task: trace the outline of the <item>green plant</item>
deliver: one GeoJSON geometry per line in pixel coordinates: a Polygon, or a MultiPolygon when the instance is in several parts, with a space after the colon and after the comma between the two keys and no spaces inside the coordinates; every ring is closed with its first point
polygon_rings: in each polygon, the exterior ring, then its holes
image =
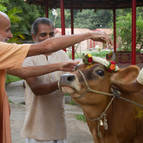
{"type": "Polygon", "coordinates": [[[85,116],[81,114],[77,114],[76,117],[76,119],[81,121],[86,122],[86,120],[85,116]]]}
{"type": "Polygon", "coordinates": [[[14,102],[10,99],[8,99],[9,103],[14,104],[14,102]]]}
{"type": "Polygon", "coordinates": [[[72,99],[69,104],[73,105],[77,105],[72,99]]]}
{"type": "Polygon", "coordinates": [[[70,96],[70,94],[66,93],[65,92],[64,96],[70,96]]]}
{"type": "MultiPolygon", "coordinates": [[[[129,13],[124,16],[119,16],[117,19],[117,34],[119,38],[118,37],[119,45],[119,49],[117,50],[122,49],[124,51],[131,51],[132,38],[131,34],[132,30],[132,18],[131,13],[129,13]]],[[[136,24],[136,44],[138,48],[139,51],[143,46],[143,19],[141,15],[139,15],[138,17],[137,15],[136,24]]]]}
{"type": "Polygon", "coordinates": [[[21,80],[21,78],[11,75],[7,74],[6,79],[6,84],[8,84],[8,83],[17,81],[21,80]]]}

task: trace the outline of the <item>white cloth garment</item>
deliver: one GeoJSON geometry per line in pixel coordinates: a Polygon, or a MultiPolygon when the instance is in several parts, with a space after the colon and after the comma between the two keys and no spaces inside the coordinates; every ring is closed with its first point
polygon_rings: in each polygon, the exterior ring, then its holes
{"type": "MultiPolygon", "coordinates": [[[[66,139],[66,128],[64,116],[63,97],[63,93],[62,93],[58,90],[55,91],[49,94],[41,95],[43,96],[38,96],[34,95],[34,94],[26,82],[25,94],[26,112],[24,123],[22,130],[22,136],[26,138],[28,138],[32,141],[29,143],[50,143],[49,141],[59,140],[63,140],[66,139]],[[34,142],[30,139],[34,139],[38,141],[40,142],[34,142]]],[[[31,66],[46,65],[55,63],[60,62],[65,62],[69,61],[69,59],[65,52],[62,49],[61,51],[55,52],[50,55],[47,56],[43,55],[35,56],[27,58],[24,63],[24,66],[31,66]]],[[[57,71],[41,76],[37,77],[39,82],[46,83],[52,83],[58,80],[63,72],[59,71],[57,71]]]]}

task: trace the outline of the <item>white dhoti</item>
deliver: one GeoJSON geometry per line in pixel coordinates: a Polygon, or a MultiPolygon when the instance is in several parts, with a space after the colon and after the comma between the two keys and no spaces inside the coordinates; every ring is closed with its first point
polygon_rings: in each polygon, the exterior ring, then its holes
{"type": "Polygon", "coordinates": [[[38,141],[34,139],[32,139],[26,138],[26,143],[67,143],[67,141],[65,140],[61,140],[47,141],[38,141]]]}

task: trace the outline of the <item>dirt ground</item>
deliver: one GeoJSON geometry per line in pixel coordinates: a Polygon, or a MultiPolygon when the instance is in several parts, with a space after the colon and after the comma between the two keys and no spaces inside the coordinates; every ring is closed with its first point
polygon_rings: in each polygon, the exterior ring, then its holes
{"type": "MultiPolygon", "coordinates": [[[[9,99],[14,103],[12,103],[10,104],[11,108],[11,121],[12,139],[13,143],[25,143],[25,139],[21,137],[20,132],[22,127],[25,114],[25,106],[24,104],[20,104],[24,102],[24,90],[22,86],[21,87],[22,83],[15,83],[17,84],[12,84],[7,86],[7,91],[9,99]]],[[[67,127],[67,137],[68,143],[93,143],[92,137],[87,126],[87,124],[82,121],[77,120],[75,116],[77,114],[82,114],[82,112],[80,108],[78,106],[74,105],[65,104],[65,115],[67,127]]]]}

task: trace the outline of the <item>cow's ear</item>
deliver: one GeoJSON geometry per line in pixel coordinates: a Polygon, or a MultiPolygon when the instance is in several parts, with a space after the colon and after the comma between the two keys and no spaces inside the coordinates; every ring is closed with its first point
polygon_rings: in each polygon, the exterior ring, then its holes
{"type": "Polygon", "coordinates": [[[113,74],[113,76],[111,78],[111,82],[114,86],[115,85],[122,90],[124,90],[128,91],[131,84],[132,86],[133,82],[134,84],[139,73],[139,67],[138,67],[134,65],[130,65],[132,66],[128,66],[127,68],[120,69],[117,73],[113,74]]]}

